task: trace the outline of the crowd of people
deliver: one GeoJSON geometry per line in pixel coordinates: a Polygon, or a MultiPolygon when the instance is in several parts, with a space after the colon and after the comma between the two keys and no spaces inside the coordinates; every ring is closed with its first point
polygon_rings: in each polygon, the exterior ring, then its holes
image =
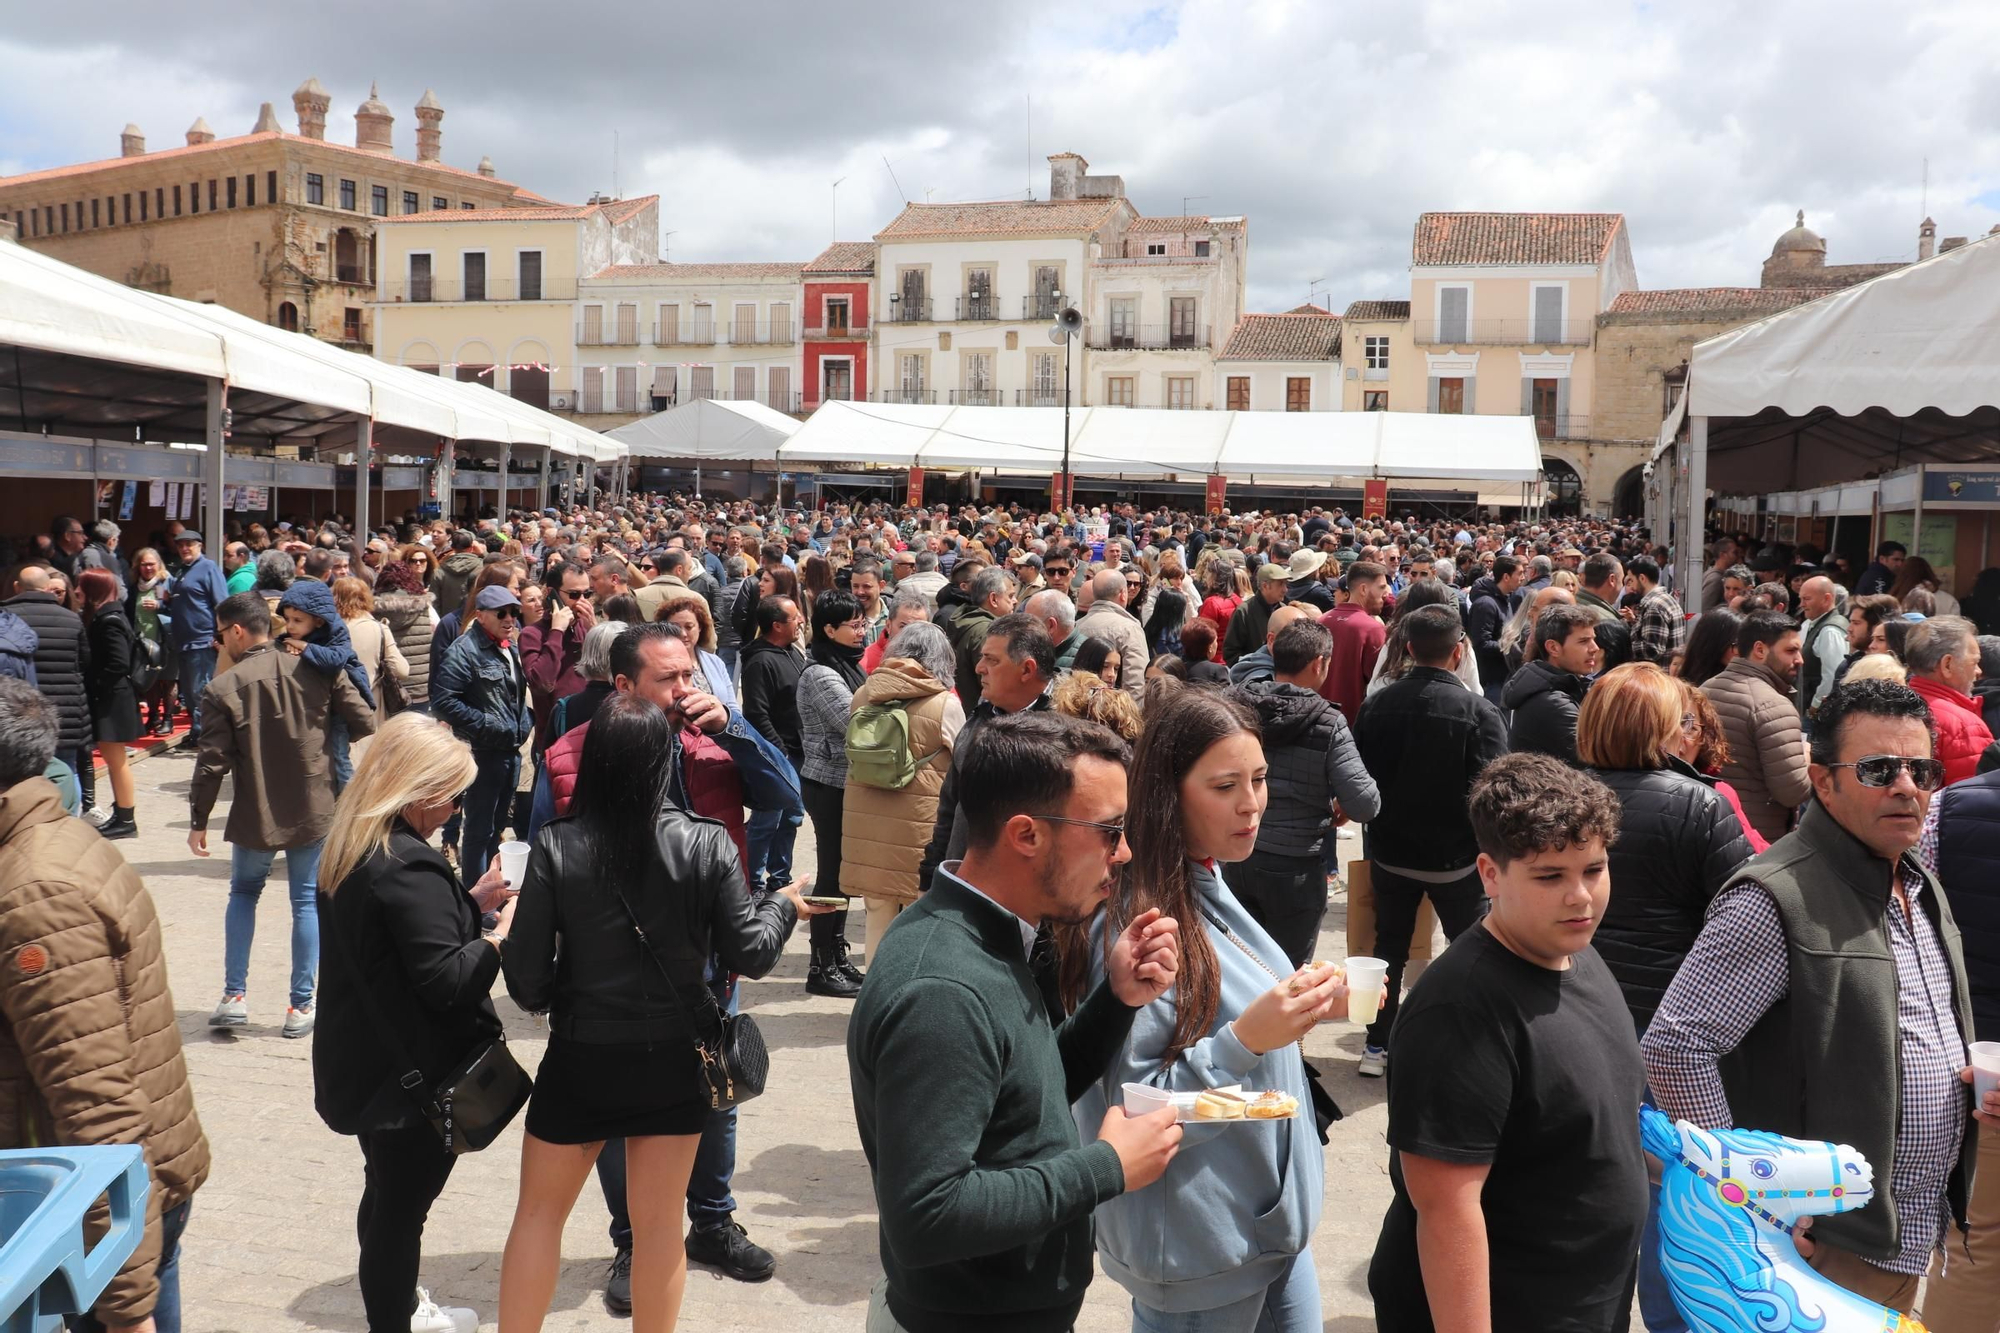
{"type": "Polygon", "coordinates": [[[139,876],[105,845],[174,816],[138,807],[127,749],[186,731],[190,851],[200,858],[227,779],[230,870],[216,1029],[311,1039],[317,1113],[361,1149],[358,1291],[374,1333],[472,1329],[421,1285],[423,1228],[455,1165],[524,1108],[520,1189],[497,1294],[503,1330],[540,1328],[556,1285],[564,1225],[594,1172],[610,1223],[604,1303],[648,1331],[674,1327],[691,1260],[757,1282],[779,1263],[735,1218],[736,1108],[766,1076],[740,981],[768,975],[803,918],[809,993],[845,1003],[853,1109],[879,1206],[881,1268],[870,1333],[1068,1330],[1097,1271],[1130,1294],[1134,1330],[1319,1330],[1324,1151],[1342,1114],[1304,1042],[1362,992],[1322,943],[1330,900],[1345,890],[1347,953],[1386,974],[1361,1026],[1357,1073],[1386,1080],[1392,1198],[1366,1275],[1381,1330],[1602,1329],[1687,1327],[1667,1288],[1638,1109],[1854,1145],[1872,1161],[1882,1197],[1799,1236],[1800,1253],[1837,1283],[1946,1333],[2000,1328],[2000,1091],[1976,1104],[1968,1045],[2000,1026],[2000,755],[1988,711],[2000,693],[2000,570],[1955,601],[1931,566],[1889,541],[1859,574],[1829,552],[1711,533],[1694,617],[1675,593],[1672,552],[1632,522],[1354,518],[1334,507],[1232,514],[837,505],[819,511],[651,494],[628,503],[347,528],[337,518],[232,526],[218,562],[178,523],[127,559],[117,524],[61,519],[14,562],[0,616],[0,1073],[0,1144],[142,1142],[154,1175],[145,1241],[97,1305],[102,1326],[179,1329],[178,1247],[209,1160],[175,1027],[158,922],[139,876]],[[260,892],[282,853],[293,925],[286,1006],[253,1004],[247,977],[260,892]],[[1297,1110],[1253,1131],[1141,1107],[1235,1088],[1297,1110]],[[532,1089],[506,1052],[495,987],[548,1026],[532,1089]],[[795,872],[809,818],[816,873],[795,872]]]}

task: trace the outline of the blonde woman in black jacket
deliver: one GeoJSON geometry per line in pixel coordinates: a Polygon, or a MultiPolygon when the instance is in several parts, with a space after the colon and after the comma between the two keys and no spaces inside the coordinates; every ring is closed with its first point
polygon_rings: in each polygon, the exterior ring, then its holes
{"type": "Polygon", "coordinates": [[[694,1036],[713,1036],[720,1016],[702,973],[711,954],[730,970],[755,979],[771,971],[805,906],[794,885],[751,902],[734,844],[723,824],[687,814],[666,798],[679,761],[675,725],[661,708],[634,693],[607,698],[590,721],[570,814],[544,825],[531,852],[504,967],[509,994],[527,1011],[548,1013],[551,1036],[528,1110],[517,1210],[503,1256],[499,1323],[510,1332],[540,1329],[555,1289],[563,1225],[606,1140],[625,1139],[633,1242],[631,1285],[634,1328],[649,1333],[674,1328],[687,1276],[680,1217],[697,1147],[713,1107],[694,1036]]]}

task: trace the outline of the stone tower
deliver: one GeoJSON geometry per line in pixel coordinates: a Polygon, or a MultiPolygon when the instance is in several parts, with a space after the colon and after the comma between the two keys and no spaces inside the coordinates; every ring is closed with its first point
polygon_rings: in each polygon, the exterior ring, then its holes
{"type": "Polygon", "coordinates": [[[1920,225],[1918,255],[1919,262],[1930,258],[1936,253],[1937,229],[1934,220],[1926,216],[1920,225]]]}
{"type": "Polygon", "coordinates": [[[330,107],[330,96],[315,76],[306,81],[294,92],[292,100],[297,114],[300,137],[324,141],[327,112],[330,107]]]}
{"type": "Polygon", "coordinates": [[[275,115],[274,106],[269,102],[263,102],[258,117],[251,133],[282,132],[281,126],[275,115]]]}
{"type": "Polygon", "coordinates": [[[204,118],[198,118],[186,133],[186,142],[189,147],[213,142],[216,137],[204,118]]]}
{"type": "Polygon", "coordinates": [[[437,162],[441,160],[441,122],[445,113],[432,90],[427,89],[417,105],[415,113],[418,125],[416,136],[417,146],[416,159],[421,162],[437,162]]]}
{"type": "Polygon", "coordinates": [[[369,98],[356,110],[356,146],[369,151],[388,153],[393,151],[393,115],[388,107],[379,100],[377,87],[372,83],[369,98]]]}
{"type": "Polygon", "coordinates": [[[144,155],[146,151],[146,142],[143,134],[136,124],[128,122],[121,134],[121,157],[132,157],[144,155]]]}

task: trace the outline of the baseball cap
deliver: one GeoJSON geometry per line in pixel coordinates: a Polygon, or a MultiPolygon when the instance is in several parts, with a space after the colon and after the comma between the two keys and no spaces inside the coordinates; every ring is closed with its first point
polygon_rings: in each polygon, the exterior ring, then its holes
{"type": "Polygon", "coordinates": [[[201,532],[191,529],[186,529],[175,535],[174,541],[176,545],[189,542],[201,542],[203,538],[201,532]]]}
{"type": "Polygon", "coordinates": [[[475,600],[475,609],[485,611],[496,610],[503,607],[519,607],[521,604],[517,595],[504,585],[494,584],[481,590],[475,600]]]}

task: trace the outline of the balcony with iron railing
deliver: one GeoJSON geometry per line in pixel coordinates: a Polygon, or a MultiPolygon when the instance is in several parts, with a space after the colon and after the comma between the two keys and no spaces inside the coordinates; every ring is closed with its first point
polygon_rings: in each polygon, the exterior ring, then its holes
{"type": "Polygon", "coordinates": [[[1590,419],[1589,415],[1567,414],[1553,415],[1539,414],[1534,417],[1538,437],[1542,439],[1585,439],[1590,437],[1590,419]]]}
{"type": "Polygon", "coordinates": [[[949,402],[956,406],[1002,406],[1003,396],[1002,391],[988,388],[950,390],[949,402]]]}
{"type": "Polygon", "coordinates": [[[807,327],[804,331],[804,339],[815,341],[866,340],[870,334],[866,319],[860,319],[842,323],[827,323],[807,327]]]}
{"type": "Polygon", "coordinates": [[[877,390],[871,397],[870,401],[887,404],[920,405],[934,405],[937,401],[937,394],[935,390],[916,388],[894,388],[877,390]]]}
{"type": "Polygon", "coordinates": [[[1450,320],[1413,320],[1412,333],[1414,343],[1425,346],[1574,346],[1591,344],[1595,321],[1538,319],[1450,320]]]}
{"type": "Polygon", "coordinates": [[[1065,307],[1064,299],[1055,294],[1043,293],[1022,297],[1022,317],[1023,321],[1055,319],[1065,307]]]}
{"type": "Polygon", "coordinates": [[[1211,345],[1211,325],[1092,324],[1086,326],[1084,337],[1086,346],[1094,350],[1207,350],[1211,345]]]}
{"type": "Polygon", "coordinates": [[[374,275],[367,266],[360,264],[335,264],[335,279],[338,283],[350,285],[374,285],[374,275]]]}
{"type": "Polygon", "coordinates": [[[574,300],[577,292],[573,283],[563,284],[535,281],[524,283],[508,278],[492,278],[468,284],[460,279],[429,278],[410,278],[378,283],[378,300],[385,303],[492,302],[574,300]]]}
{"type": "Polygon", "coordinates": [[[795,341],[795,325],[790,319],[783,320],[727,322],[720,326],[731,345],[772,345],[789,344],[795,341]]]}
{"type": "Polygon", "coordinates": [[[574,406],[569,408],[551,407],[550,411],[572,415],[632,414],[644,415],[662,411],[699,399],[722,401],[754,401],[781,412],[797,415],[803,408],[803,395],[798,392],[769,392],[739,396],[720,390],[684,390],[674,394],[653,394],[647,390],[625,395],[613,387],[594,391],[586,387],[573,396],[574,406]]]}
{"type": "Polygon", "coordinates": [[[692,346],[714,346],[718,342],[716,326],[712,323],[683,321],[678,323],[656,323],[653,327],[652,345],[664,347],[681,345],[692,346]]]}
{"type": "Polygon", "coordinates": [[[933,322],[933,302],[927,298],[907,299],[893,293],[889,297],[886,322],[903,323],[933,322]]]}
{"type": "Polygon", "coordinates": [[[991,292],[967,294],[958,298],[956,308],[956,319],[961,322],[986,322],[997,321],[1002,318],[999,301],[991,292]]]}
{"type": "Polygon", "coordinates": [[[636,324],[620,324],[616,322],[608,325],[594,326],[586,324],[577,326],[576,344],[581,347],[613,347],[638,346],[641,342],[640,330],[636,324]]]}
{"type": "Polygon", "coordinates": [[[1015,391],[1014,401],[1016,406],[1060,407],[1064,405],[1064,394],[1059,390],[1020,389],[1015,391]]]}

